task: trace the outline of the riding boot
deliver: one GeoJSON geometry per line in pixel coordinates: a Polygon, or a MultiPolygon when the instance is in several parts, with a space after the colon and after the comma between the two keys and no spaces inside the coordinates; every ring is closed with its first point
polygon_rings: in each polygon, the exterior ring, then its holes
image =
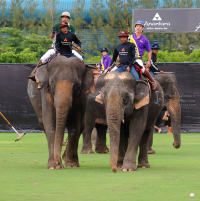
{"type": "Polygon", "coordinates": [[[155,90],[157,86],[156,82],[152,76],[150,75],[149,71],[145,69],[144,73],[143,73],[151,82],[151,89],[154,90],[155,90]]]}
{"type": "Polygon", "coordinates": [[[37,68],[42,64],[42,60],[40,60],[36,66],[34,70],[33,75],[28,76],[28,78],[35,82],[36,82],[35,76],[37,68]]]}

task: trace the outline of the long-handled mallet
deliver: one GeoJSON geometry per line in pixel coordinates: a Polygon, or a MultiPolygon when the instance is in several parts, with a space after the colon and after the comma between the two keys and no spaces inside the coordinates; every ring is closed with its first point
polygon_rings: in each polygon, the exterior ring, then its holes
{"type": "Polygon", "coordinates": [[[6,118],[0,111],[0,114],[2,117],[7,123],[15,132],[18,136],[18,139],[17,137],[15,141],[19,141],[26,133],[25,132],[20,135],[18,132],[6,118]]]}

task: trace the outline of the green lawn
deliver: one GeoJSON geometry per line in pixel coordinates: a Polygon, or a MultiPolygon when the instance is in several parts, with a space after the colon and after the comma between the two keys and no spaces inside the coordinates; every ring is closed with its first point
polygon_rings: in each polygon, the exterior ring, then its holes
{"type": "MultiPolygon", "coordinates": [[[[17,136],[15,133],[0,133],[0,200],[34,200],[78,200],[107,201],[112,200],[121,201],[141,201],[145,200],[154,201],[173,201],[200,200],[200,133],[182,133],[182,143],[179,149],[172,148],[173,137],[164,133],[154,135],[154,148],[158,154],[149,156],[149,161],[152,168],[144,169],[140,169],[134,172],[124,172],[120,171],[113,173],[110,168],[109,161],[109,154],[79,155],[80,168],[66,168],[62,170],[47,170],[46,167],[48,156],[47,143],[44,133],[27,133],[25,137],[18,142],[14,142],[17,136]],[[194,193],[195,197],[190,199],[190,193],[194,193]]],[[[80,154],[81,141],[80,140],[79,149],[80,154]]]]}

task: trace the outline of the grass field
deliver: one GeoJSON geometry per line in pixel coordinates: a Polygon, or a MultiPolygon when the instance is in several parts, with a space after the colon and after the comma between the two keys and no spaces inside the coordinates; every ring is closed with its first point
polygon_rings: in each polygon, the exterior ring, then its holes
{"type": "MultiPolygon", "coordinates": [[[[200,200],[200,133],[185,133],[181,134],[182,142],[180,149],[175,149],[172,147],[173,137],[164,133],[154,135],[154,148],[158,154],[153,155],[149,155],[149,161],[152,168],[144,169],[140,169],[134,172],[124,172],[120,171],[113,173],[110,168],[109,161],[109,153],[105,154],[101,154],[85,155],[79,154],[80,168],[66,168],[62,170],[47,170],[46,167],[48,157],[48,153],[46,139],[44,133],[27,133],[25,137],[18,142],[14,142],[17,136],[15,133],[0,133],[0,200],[34,200],[66,200],[109,201],[130,201],[128,200],[141,201],[145,200],[154,201],[173,201],[200,200]],[[194,193],[195,197],[190,199],[190,193],[194,193]]],[[[81,143],[80,139],[79,149],[80,154],[81,143]]]]}

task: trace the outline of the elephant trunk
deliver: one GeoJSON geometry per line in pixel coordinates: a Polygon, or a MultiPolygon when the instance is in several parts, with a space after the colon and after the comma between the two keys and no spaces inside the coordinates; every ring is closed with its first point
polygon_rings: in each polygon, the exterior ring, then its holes
{"type": "Polygon", "coordinates": [[[57,84],[54,98],[54,102],[56,110],[56,128],[54,146],[54,157],[55,163],[61,164],[61,157],[62,143],[66,126],[67,118],[69,111],[72,106],[72,88],[73,88],[72,84],[65,82],[61,82],[57,84]]]}
{"type": "Polygon", "coordinates": [[[174,142],[173,144],[174,148],[179,148],[181,144],[180,133],[181,118],[181,114],[180,97],[178,96],[176,97],[175,97],[171,99],[170,100],[168,104],[168,108],[167,108],[171,118],[172,130],[172,131],[174,138],[174,142]]]}
{"type": "Polygon", "coordinates": [[[108,101],[106,105],[106,114],[108,127],[110,135],[110,164],[113,172],[116,172],[117,170],[117,165],[119,148],[120,132],[120,130],[121,122],[124,117],[124,112],[122,108],[123,108],[121,102],[120,97],[116,96],[110,96],[110,99],[108,96],[108,101]]]}

